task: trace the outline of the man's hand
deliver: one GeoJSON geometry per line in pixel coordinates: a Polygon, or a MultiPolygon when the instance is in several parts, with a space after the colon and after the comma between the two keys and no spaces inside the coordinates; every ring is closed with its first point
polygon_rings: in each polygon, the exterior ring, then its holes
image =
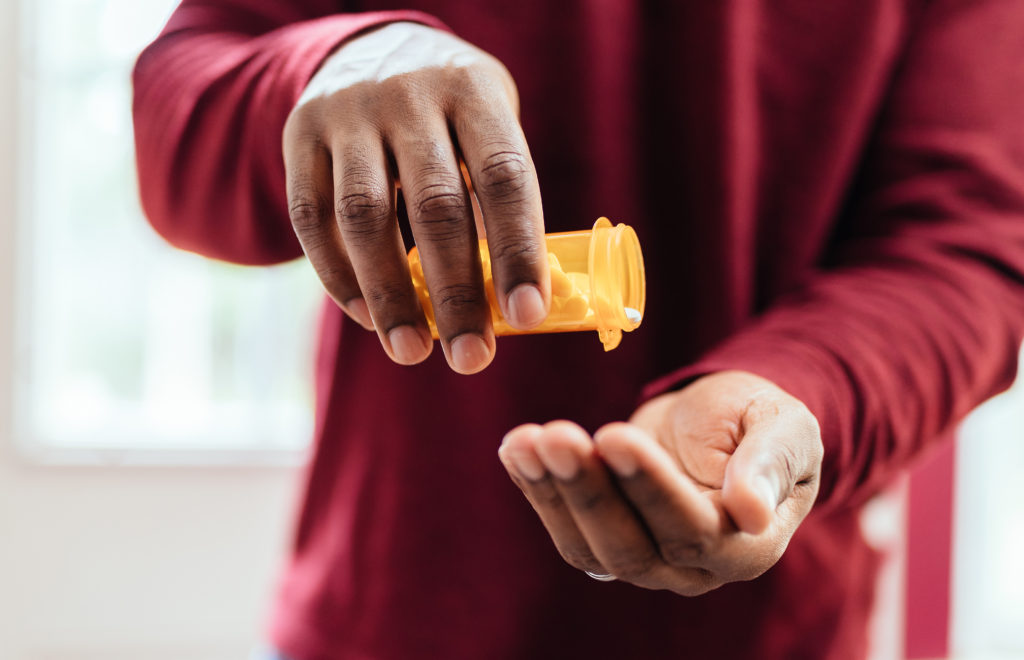
{"type": "Polygon", "coordinates": [[[492,360],[495,344],[482,276],[472,202],[459,163],[464,161],[479,200],[491,256],[495,289],[503,316],[515,327],[528,330],[546,318],[550,297],[541,203],[536,173],[517,116],[519,98],[508,70],[492,56],[443,31],[411,23],[394,23],[350,40],[331,56],[314,77],[286,123],[283,140],[290,216],[298,238],[330,297],[366,329],[375,329],[391,359],[403,364],[420,363],[432,350],[432,341],[412,283],[396,217],[396,187],[400,184],[424,270],[442,346],[451,368],[461,373],[479,372],[492,360]]]}
{"type": "Polygon", "coordinates": [[[670,590],[683,595],[699,595],[729,582],[754,579],[777,562],[802,519],[809,513],[817,494],[823,450],[817,421],[802,403],[767,380],[745,372],[721,372],[701,378],[684,389],[655,398],[636,411],[629,423],[606,424],[592,439],[583,429],[567,421],[517,427],[507,435],[498,453],[505,466],[538,513],[564,559],[574,567],[597,574],[608,574],[645,588],[670,590]]]}

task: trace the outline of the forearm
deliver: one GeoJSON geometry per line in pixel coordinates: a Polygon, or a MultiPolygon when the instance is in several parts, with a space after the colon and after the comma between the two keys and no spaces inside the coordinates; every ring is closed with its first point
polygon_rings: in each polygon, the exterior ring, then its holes
{"type": "Polygon", "coordinates": [[[903,63],[863,164],[863,173],[851,197],[850,211],[841,221],[829,259],[805,287],[775,305],[750,327],[719,345],[696,364],[651,386],[650,395],[699,374],[737,368],[767,377],[806,403],[821,423],[825,457],[819,503],[850,504],[862,500],[980,402],[1011,383],[1024,326],[1024,129],[1017,116],[1024,101],[1024,78],[1015,63],[1024,58],[1024,45],[1017,36],[1024,27],[1024,14],[1008,2],[971,3],[936,2],[931,6],[903,63]]]}
{"type": "Polygon", "coordinates": [[[156,230],[175,246],[216,258],[247,264],[269,264],[302,255],[288,217],[280,139],[286,118],[323,59],[347,38],[375,25],[403,19],[437,25],[436,20],[417,12],[384,12],[316,16],[315,2],[298,2],[267,9],[265,3],[250,2],[248,12],[234,7],[185,2],[174,14],[163,34],[141,54],[133,73],[135,132],[140,193],[144,211],[156,230]]]}

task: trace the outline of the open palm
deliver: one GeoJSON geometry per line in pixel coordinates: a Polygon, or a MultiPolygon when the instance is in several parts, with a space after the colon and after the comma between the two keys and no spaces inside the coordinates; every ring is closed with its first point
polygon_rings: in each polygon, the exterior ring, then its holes
{"type": "Polygon", "coordinates": [[[755,578],[778,561],[797,527],[811,509],[817,492],[823,450],[816,420],[802,403],[765,379],[743,372],[723,372],[703,377],[682,390],[657,397],[638,409],[629,421],[608,424],[592,436],[568,420],[519,426],[507,435],[498,453],[510,474],[532,504],[563,557],[575,567],[597,575],[611,575],[645,588],[668,589],[684,595],[698,595],[729,582],[755,578]]]}

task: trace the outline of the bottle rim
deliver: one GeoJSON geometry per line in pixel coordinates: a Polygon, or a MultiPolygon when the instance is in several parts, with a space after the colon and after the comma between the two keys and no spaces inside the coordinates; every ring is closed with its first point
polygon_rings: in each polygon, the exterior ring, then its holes
{"type": "Polygon", "coordinates": [[[621,333],[634,331],[642,322],[646,298],[645,270],[639,240],[633,228],[622,223],[613,226],[610,220],[602,216],[593,225],[588,260],[588,267],[599,336],[606,350],[614,349],[621,340],[621,333]]]}

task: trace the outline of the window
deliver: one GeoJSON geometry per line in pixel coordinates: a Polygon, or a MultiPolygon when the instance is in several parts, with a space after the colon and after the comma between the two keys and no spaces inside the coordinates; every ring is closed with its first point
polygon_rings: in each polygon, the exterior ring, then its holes
{"type": "MultiPolygon", "coordinates": [[[[1024,378],[1019,377],[1012,389],[987,403],[970,416],[962,430],[958,447],[953,586],[953,650],[964,657],[1017,658],[1024,656],[1024,566],[1020,560],[1024,539],[1024,481],[1020,477],[1024,459],[1024,378]]],[[[1023,354],[1020,373],[1024,374],[1023,354]]]]}
{"type": "Polygon", "coordinates": [[[24,13],[19,77],[23,132],[20,146],[19,297],[19,435],[22,447],[33,453],[81,457],[99,449],[114,457],[138,450],[152,458],[154,449],[207,460],[220,451],[246,451],[250,457],[303,447],[311,432],[312,342],[321,288],[308,266],[302,263],[259,269],[220,264],[170,248],[147,226],[137,202],[132,139],[130,72],[136,55],[157,33],[176,3],[166,0],[45,0],[20,3],[24,13]]]}

